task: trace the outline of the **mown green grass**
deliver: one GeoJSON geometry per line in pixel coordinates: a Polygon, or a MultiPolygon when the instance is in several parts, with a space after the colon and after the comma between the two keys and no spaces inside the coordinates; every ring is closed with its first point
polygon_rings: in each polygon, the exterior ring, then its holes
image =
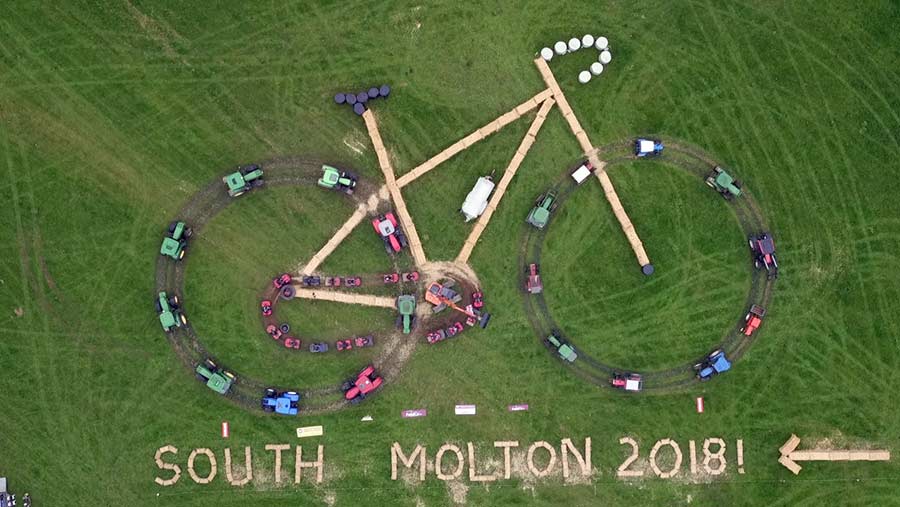
{"type": "MultiPolygon", "coordinates": [[[[151,3],[117,6],[16,2],[4,10],[0,48],[0,190],[8,201],[0,210],[1,401],[0,474],[45,505],[320,505],[333,496],[337,505],[448,505],[447,487],[433,478],[418,487],[389,480],[389,444],[423,442],[432,454],[441,443],[474,441],[487,452],[493,440],[547,441],[593,436],[596,475],[592,485],[510,481],[468,489],[470,505],[682,505],[888,505],[897,503],[897,464],[808,464],[797,478],[776,463],[777,449],[789,434],[898,449],[898,408],[889,402],[900,386],[900,325],[896,313],[900,207],[890,188],[900,153],[897,6],[889,2],[823,6],[809,2],[724,4],[691,0],[687,2],[516,4],[279,3],[218,6],[151,3]],[[727,376],[683,392],[627,398],[583,385],[539,347],[523,315],[517,261],[524,216],[536,195],[579,157],[577,145],[558,114],[551,115],[472,258],[495,316],[490,328],[435,347],[419,346],[402,377],[361,408],[297,421],[248,413],[215,396],[185,372],[160,331],[149,304],[160,233],[191,194],[234,164],[286,154],[308,154],[349,163],[370,179],[381,175],[359,119],[329,102],[334,92],[388,82],[395,88],[392,99],[374,106],[399,172],[404,172],[544,87],[530,60],[539,47],[584,31],[603,31],[613,41],[614,61],[598,81],[579,87],[574,77],[593,57],[583,52],[551,64],[586,130],[597,145],[648,131],[698,144],[734,169],[754,192],[778,241],[783,274],[759,340],[727,376]],[[296,441],[292,433],[299,424],[326,425],[327,484],[278,488],[261,483],[236,491],[219,478],[210,486],[156,487],[153,452],[167,442],[177,446],[182,467],[189,449],[253,446],[260,472],[272,466],[263,444],[296,441]],[[612,473],[626,455],[617,438],[635,435],[644,458],[658,438],[674,438],[682,445],[711,436],[745,440],[746,472],[694,484],[690,480],[619,482],[612,473]],[[478,403],[476,418],[452,417],[455,402],[478,403]],[[399,409],[428,407],[424,420],[401,421],[399,409]],[[503,407],[514,402],[530,402],[530,413],[508,414],[503,407]],[[217,436],[222,419],[232,424],[232,440],[217,436]],[[693,397],[706,397],[707,413],[693,413],[693,397]],[[364,142],[362,154],[344,143],[364,142]]],[[[600,195],[578,190],[552,226],[558,265],[571,253],[585,252],[585,263],[547,271],[548,286],[597,279],[570,296],[554,289],[552,311],[594,302],[588,321],[572,322],[572,334],[604,325],[622,341],[597,343],[597,354],[650,365],[680,363],[684,353],[709,346],[736,311],[747,277],[738,270],[743,250],[725,207],[675,170],[652,163],[614,168],[612,177],[660,275],[644,280],[600,195]],[[625,336],[639,317],[647,330],[626,337],[647,355],[626,356],[625,336]],[[699,251],[705,256],[692,263],[682,253],[699,251]],[[610,261],[590,269],[598,255],[610,261]]],[[[303,260],[350,213],[336,196],[300,189],[252,194],[215,220],[190,254],[187,287],[189,315],[213,352],[271,378],[330,380],[343,364],[279,358],[259,330],[255,297],[274,274],[303,260]]],[[[515,126],[408,188],[410,205],[435,257],[452,257],[465,231],[455,212],[475,176],[493,169],[518,143],[515,126]]],[[[389,267],[377,239],[363,224],[322,269],[346,272],[389,267]]],[[[339,310],[326,309],[309,323],[312,333],[344,332],[330,325],[339,310]]],[[[309,306],[299,303],[286,311],[304,314],[309,306]]]]}

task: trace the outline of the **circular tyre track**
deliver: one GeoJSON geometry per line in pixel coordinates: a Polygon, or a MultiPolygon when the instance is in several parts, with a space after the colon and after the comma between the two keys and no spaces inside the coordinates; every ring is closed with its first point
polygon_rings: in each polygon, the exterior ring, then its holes
{"type": "MultiPolygon", "coordinates": [[[[660,391],[673,389],[697,383],[693,366],[705,359],[707,355],[701,355],[682,365],[667,369],[647,371],[631,370],[608,364],[586,354],[578,346],[577,342],[564,335],[563,328],[554,320],[542,292],[533,295],[523,291],[524,310],[539,341],[553,357],[568,367],[578,376],[594,384],[612,388],[609,381],[612,375],[619,373],[637,373],[642,376],[645,390],[660,391]],[[545,339],[553,331],[559,331],[578,351],[578,359],[573,363],[564,362],[545,339]]],[[[678,168],[697,177],[704,186],[707,175],[718,163],[701,149],[686,143],[669,141],[662,155],[652,160],[678,168]]],[[[765,218],[750,191],[744,186],[741,197],[726,201],[745,237],[767,230],[765,218]]],[[[540,263],[542,245],[553,219],[543,230],[523,224],[523,239],[519,254],[519,287],[525,287],[527,266],[531,263],[540,263]]],[[[751,286],[746,296],[745,310],[755,304],[770,309],[775,280],[768,278],[766,271],[755,269],[753,261],[748,255],[747,267],[751,277],[751,286]]],[[[732,362],[739,360],[759,334],[759,329],[749,337],[740,332],[744,319],[743,312],[731,327],[723,333],[716,348],[724,350],[732,362]]],[[[626,140],[603,146],[598,151],[605,161],[607,170],[619,164],[638,160],[631,152],[632,141],[626,140]]],[[[570,176],[576,165],[569,168],[561,175],[550,189],[557,192],[557,210],[578,186],[570,176]]]]}
{"type": "MultiPolygon", "coordinates": [[[[241,374],[225,361],[221,361],[204,346],[202,341],[189,322],[184,326],[166,334],[167,338],[180,360],[193,376],[195,366],[208,358],[236,375],[235,382],[225,397],[246,408],[259,409],[264,388],[273,387],[281,391],[296,391],[302,395],[300,415],[311,415],[336,410],[349,405],[340,395],[340,385],[309,389],[287,386],[278,386],[241,374]]],[[[263,185],[252,192],[264,192],[267,187],[298,185],[316,186],[323,163],[343,168],[343,165],[308,157],[291,156],[272,159],[259,164],[265,171],[263,185]]],[[[192,227],[195,238],[202,235],[206,224],[230,204],[240,202],[241,198],[229,197],[220,176],[198,191],[187,201],[177,215],[177,219],[187,223],[192,227]]],[[[155,293],[162,291],[177,295],[182,300],[186,266],[192,255],[187,255],[184,260],[177,262],[162,256],[158,257],[155,273],[155,293]]],[[[387,380],[397,375],[410,356],[416,340],[405,340],[401,346],[393,335],[383,346],[383,350],[373,361],[380,374],[387,380]]],[[[352,197],[338,191],[334,194],[353,200],[357,206],[366,204],[373,195],[377,196],[378,186],[360,179],[352,197]]],[[[230,168],[223,176],[235,170],[230,168]]]]}

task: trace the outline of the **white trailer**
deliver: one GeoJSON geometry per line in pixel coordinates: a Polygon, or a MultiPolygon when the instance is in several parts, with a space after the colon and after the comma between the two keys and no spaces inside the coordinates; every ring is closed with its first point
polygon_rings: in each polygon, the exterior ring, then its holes
{"type": "Polygon", "coordinates": [[[465,221],[468,222],[482,215],[487,205],[489,197],[495,186],[490,177],[479,177],[473,188],[467,196],[460,210],[465,217],[465,221]]]}
{"type": "Polygon", "coordinates": [[[574,171],[570,174],[575,181],[579,185],[585,181],[591,174],[594,170],[593,166],[588,162],[586,162],[581,165],[574,171]]]}

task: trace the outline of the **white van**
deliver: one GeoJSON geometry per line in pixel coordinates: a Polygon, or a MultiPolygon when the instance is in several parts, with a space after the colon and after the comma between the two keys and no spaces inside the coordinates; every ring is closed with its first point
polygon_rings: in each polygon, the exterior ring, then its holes
{"type": "Polygon", "coordinates": [[[482,215],[487,205],[489,197],[495,186],[494,182],[489,177],[479,177],[473,189],[469,192],[460,210],[465,217],[465,221],[468,222],[482,215]]]}

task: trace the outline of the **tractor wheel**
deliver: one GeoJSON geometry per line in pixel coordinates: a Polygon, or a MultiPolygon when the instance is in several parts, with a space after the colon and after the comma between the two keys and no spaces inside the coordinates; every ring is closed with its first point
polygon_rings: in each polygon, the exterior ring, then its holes
{"type": "Polygon", "coordinates": [[[760,269],[761,265],[760,261],[758,259],[754,261],[754,265],[757,270],[760,269]]]}
{"type": "Polygon", "coordinates": [[[185,228],[184,231],[184,236],[185,238],[189,238],[191,237],[193,233],[192,228],[185,228]]]}
{"type": "Polygon", "coordinates": [[[173,297],[169,298],[169,304],[173,306],[178,306],[179,302],[179,300],[177,296],[171,296],[173,297]]]}
{"type": "Polygon", "coordinates": [[[281,289],[280,293],[280,297],[285,300],[290,300],[294,298],[296,294],[295,290],[291,285],[286,285],[281,289]]]}
{"type": "Polygon", "coordinates": [[[341,392],[345,392],[351,389],[353,385],[353,381],[346,381],[342,384],[341,388],[341,392]]]}
{"type": "Polygon", "coordinates": [[[715,186],[712,178],[710,177],[705,180],[705,181],[708,187],[715,189],[715,186]]]}
{"type": "Polygon", "coordinates": [[[205,383],[209,380],[207,378],[202,375],[198,373],[196,374],[195,375],[196,379],[200,381],[201,382],[205,383]]]}
{"type": "Polygon", "coordinates": [[[175,230],[177,226],[177,222],[171,222],[168,228],[168,232],[171,234],[174,233],[175,230]]]}
{"type": "Polygon", "coordinates": [[[743,188],[742,187],[742,182],[739,180],[734,180],[733,185],[739,189],[743,188]]]}

